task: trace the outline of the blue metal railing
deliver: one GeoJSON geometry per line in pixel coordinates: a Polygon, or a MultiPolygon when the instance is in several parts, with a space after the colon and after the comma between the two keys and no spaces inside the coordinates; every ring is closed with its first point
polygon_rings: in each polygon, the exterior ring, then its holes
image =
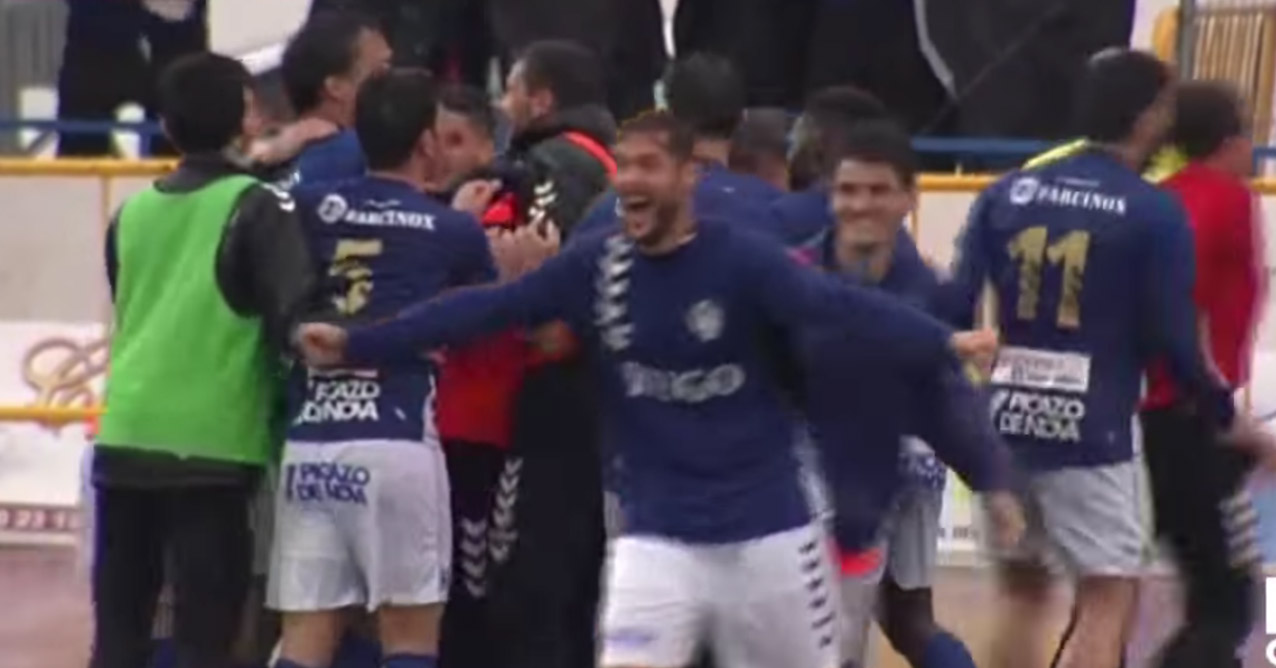
{"type": "MultiPolygon", "coordinates": [[[[1031,140],[992,138],[961,138],[917,137],[914,143],[917,150],[923,154],[970,158],[1025,158],[1057,145],[1058,142],[1031,140]]],[[[63,121],[50,119],[0,119],[0,132],[33,131],[38,132],[36,144],[40,145],[58,134],[104,134],[124,132],[136,134],[141,141],[144,155],[151,139],[161,134],[159,124],[152,122],[63,121]]],[[[1276,159],[1276,146],[1256,147],[1255,160],[1260,161],[1276,159]]]]}

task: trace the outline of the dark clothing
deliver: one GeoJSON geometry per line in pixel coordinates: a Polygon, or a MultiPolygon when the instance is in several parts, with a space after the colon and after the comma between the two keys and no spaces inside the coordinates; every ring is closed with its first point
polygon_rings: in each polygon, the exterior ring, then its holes
{"type": "Polygon", "coordinates": [[[173,586],[176,601],[173,638],[180,668],[223,668],[232,665],[231,655],[251,577],[251,536],[246,520],[253,487],[247,484],[223,484],[177,488],[150,488],[98,487],[97,494],[94,561],[92,578],[96,627],[90,668],[135,668],[150,665],[153,648],[151,633],[158,597],[166,576],[173,586]],[[169,573],[165,572],[165,553],[171,556],[169,573]]]}
{"type": "MultiPolygon", "coordinates": [[[[188,18],[171,22],[146,10],[138,0],[68,0],[69,9],[58,86],[58,119],[74,121],[114,121],[117,109],[125,103],[134,102],[144,106],[148,119],[156,119],[154,86],[160,72],[178,57],[208,49],[207,0],[196,0],[188,18]]],[[[68,134],[59,137],[58,156],[109,156],[115,154],[109,134],[68,134]]],[[[164,137],[152,138],[151,148],[153,154],[172,155],[173,151],[164,137]]]]}
{"type": "Polygon", "coordinates": [[[1143,411],[1140,415],[1145,445],[1144,450],[1152,493],[1156,534],[1169,545],[1186,588],[1184,623],[1165,647],[1157,665],[1161,668],[1194,668],[1198,666],[1240,668],[1237,650],[1249,634],[1255,615],[1260,554],[1256,534],[1256,517],[1244,484],[1253,464],[1250,456],[1218,442],[1213,425],[1179,404],[1168,408],[1143,411]]]}
{"type": "MultiPolygon", "coordinates": [[[[241,196],[233,216],[224,230],[215,269],[219,288],[228,304],[239,314],[260,316],[270,341],[283,348],[291,330],[306,308],[315,280],[306,241],[294,215],[291,200],[282,201],[279,191],[258,185],[248,188],[241,196]]],[[[190,485],[245,484],[256,479],[259,471],[254,467],[231,463],[184,459],[159,452],[98,448],[93,455],[93,476],[95,483],[126,487],[185,487],[190,485]]],[[[188,156],[176,171],[158,180],[155,185],[161,192],[188,193],[203,187],[215,180],[240,170],[218,155],[188,156]]],[[[119,268],[116,250],[118,213],[107,230],[105,257],[108,280],[113,289],[119,268]]]]}
{"type": "Polygon", "coordinates": [[[580,133],[606,150],[615,141],[615,121],[606,109],[594,105],[561,110],[542,119],[513,137],[508,154],[511,162],[524,166],[525,177],[518,187],[525,220],[530,220],[535,214],[537,196],[531,189],[548,185],[556,195],[544,214],[561,229],[564,237],[568,236],[596,198],[610,186],[610,169],[579,142],[569,138],[566,133],[580,133]]]}

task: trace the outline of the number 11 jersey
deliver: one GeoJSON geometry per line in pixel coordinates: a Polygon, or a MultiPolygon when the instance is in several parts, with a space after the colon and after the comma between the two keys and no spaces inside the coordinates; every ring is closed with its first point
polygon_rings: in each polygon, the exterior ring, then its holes
{"type": "Polygon", "coordinates": [[[1028,469],[1049,470],[1080,466],[1102,466],[1133,458],[1132,419],[1141,390],[1142,370],[1152,354],[1173,357],[1178,374],[1199,390],[1209,385],[1209,372],[1199,353],[1192,296],[1193,264],[1191,233],[1181,204],[1112,156],[1095,148],[1044,167],[1011,173],[980,194],[960,241],[951,280],[943,292],[942,307],[959,325],[970,326],[984,285],[990,283],[996,298],[995,313],[1003,344],[990,380],[992,419],[1028,469]]]}
{"type": "MultiPolygon", "coordinates": [[[[322,283],[318,306],[343,324],[367,323],[393,318],[405,307],[430,298],[450,288],[487,282],[496,277],[486,237],[477,221],[401,181],[373,175],[297,188],[293,192],[322,283]]],[[[298,365],[289,380],[289,442],[323,442],[389,439],[417,441],[436,438],[432,406],[438,365],[425,350],[415,363],[371,368],[314,370],[298,365]]]]}

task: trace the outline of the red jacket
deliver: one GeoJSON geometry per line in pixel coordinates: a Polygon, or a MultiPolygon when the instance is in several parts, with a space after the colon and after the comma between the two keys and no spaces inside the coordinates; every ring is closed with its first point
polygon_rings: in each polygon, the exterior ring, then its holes
{"type": "MultiPolygon", "coordinates": [[[[1205,334],[1213,361],[1220,373],[1233,388],[1240,388],[1249,382],[1253,342],[1267,286],[1265,252],[1258,198],[1243,179],[1193,162],[1163,185],[1178,195],[1186,208],[1194,234],[1196,273],[1194,296],[1200,315],[1206,322],[1205,334]]],[[[1158,363],[1148,370],[1148,394],[1144,402],[1144,408],[1160,408],[1172,404],[1179,395],[1163,365],[1158,363]]]]}

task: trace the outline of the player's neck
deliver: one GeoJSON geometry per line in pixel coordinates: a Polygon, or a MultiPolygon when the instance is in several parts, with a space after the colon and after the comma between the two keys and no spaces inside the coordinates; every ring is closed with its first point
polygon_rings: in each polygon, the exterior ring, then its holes
{"type": "Polygon", "coordinates": [[[343,129],[349,126],[347,120],[332,104],[322,103],[308,112],[300,115],[300,119],[317,119],[331,123],[343,129]]]}
{"type": "Polygon", "coordinates": [[[839,242],[834,244],[834,260],[840,273],[856,276],[873,283],[880,282],[889,270],[893,254],[893,244],[888,243],[868,245],[839,242]]]}
{"type": "Polygon", "coordinates": [[[650,243],[638,245],[638,250],[645,255],[655,256],[666,255],[671,253],[694,240],[698,228],[690,206],[686,206],[676,217],[673,225],[667,234],[650,243]]]}
{"type": "Polygon", "coordinates": [[[693,148],[693,158],[698,162],[719,165],[724,167],[727,165],[730,149],[730,144],[729,140],[697,138],[693,148]]]}
{"type": "Polygon", "coordinates": [[[429,191],[429,184],[419,171],[410,165],[405,166],[397,169],[375,170],[370,170],[368,175],[382,179],[400,182],[408,185],[418,190],[425,192],[429,191]]]}
{"type": "Polygon", "coordinates": [[[1108,154],[1129,168],[1140,172],[1147,162],[1149,154],[1143,147],[1127,143],[1102,143],[1094,142],[1095,148],[1108,154]]]}

